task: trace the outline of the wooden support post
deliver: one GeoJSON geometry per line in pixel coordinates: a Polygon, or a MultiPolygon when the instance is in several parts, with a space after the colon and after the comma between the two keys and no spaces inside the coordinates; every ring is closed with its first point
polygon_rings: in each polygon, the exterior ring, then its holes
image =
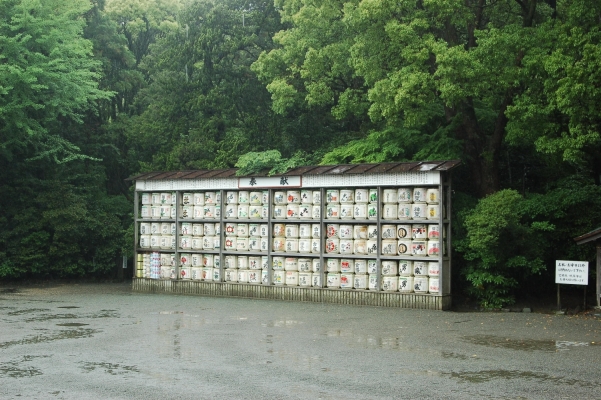
{"type": "Polygon", "coordinates": [[[561,307],[560,292],[560,284],[557,284],[557,303],[558,311],[561,311],[561,307]]]}
{"type": "Polygon", "coordinates": [[[599,241],[598,239],[596,249],[597,247],[596,262],[596,306],[601,309],[601,241],[599,241]]]}

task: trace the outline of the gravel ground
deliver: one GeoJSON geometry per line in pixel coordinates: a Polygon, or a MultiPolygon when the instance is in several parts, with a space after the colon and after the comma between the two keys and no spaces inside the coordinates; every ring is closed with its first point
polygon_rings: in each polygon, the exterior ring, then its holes
{"type": "Polygon", "coordinates": [[[0,285],[0,399],[7,399],[166,399],[409,399],[418,398],[445,399],[601,399],[600,367],[601,353],[601,316],[593,313],[572,316],[534,313],[445,312],[227,298],[132,293],[128,284],[59,284],[14,286],[0,285]]]}

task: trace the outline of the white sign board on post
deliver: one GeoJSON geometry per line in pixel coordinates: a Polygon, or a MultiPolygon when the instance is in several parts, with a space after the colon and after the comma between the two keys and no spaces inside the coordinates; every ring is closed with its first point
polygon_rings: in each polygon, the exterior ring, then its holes
{"type": "Polygon", "coordinates": [[[555,283],[561,284],[588,285],[588,269],[589,265],[588,261],[578,261],[556,260],[556,276],[555,283]]]}

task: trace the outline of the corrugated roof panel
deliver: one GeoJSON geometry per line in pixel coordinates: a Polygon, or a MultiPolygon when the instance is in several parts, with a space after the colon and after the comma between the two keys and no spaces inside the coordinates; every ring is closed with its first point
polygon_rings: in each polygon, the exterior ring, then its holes
{"type": "Polygon", "coordinates": [[[344,173],[351,174],[360,174],[372,172],[370,170],[375,168],[380,165],[378,164],[355,164],[348,170],[344,173]]]}
{"type": "Polygon", "coordinates": [[[406,162],[404,163],[398,163],[393,167],[387,170],[386,172],[389,173],[393,173],[406,172],[410,171],[417,170],[417,167],[422,163],[416,162],[406,162]]]}
{"type": "Polygon", "coordinates": [[[314,173],[312,171],[320,167],[316,166],[301,166],[303,167],[298,167],[291,170],[282,175],[294,176],[298,176],[307,174],[310,175],[314,173]]]}
{"type": "Polygon", "coordinates": [[[213,176],[213,178],[226,178],[235,177],[237,169],[230,168],[230,169],[221,170],[221,172],[213,176]]]}
{"type": "Polygon", "coordinates": [[[461,161],[459,160],[452,160],[450,161],[446,161],[444,162],[435,169],[441,171],[446,171],[451,169],[461,164],[461,161]]]}
{"type": "Polygon", "coordinates": [[[310,175],[319,175],[327,173],[336,166],[328,165],[326,166],[320,166],[311,171],[310,175]]]}
{"type": "Polygon", "coordinates": [[[348,170],[354,167],[354,165],[337,165],[329,171],[328,170],[328,174],[343,174],[348,170]]]}

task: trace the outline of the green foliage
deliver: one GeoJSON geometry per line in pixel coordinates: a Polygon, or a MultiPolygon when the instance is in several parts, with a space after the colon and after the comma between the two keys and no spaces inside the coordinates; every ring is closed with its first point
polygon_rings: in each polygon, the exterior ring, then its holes
{"type": "Polygon", "coordinates": [[[241,156],[235,166],[238,168],[236,176],[245,176],[267,172],[268,176],[284,173],[291,169],[308,164],[305,153],[301,151],[296,152],[293,156],[288,159],[283,159],[280,152],[276,150],[270,150],[262,152],[250,152],[241,156]]]}

